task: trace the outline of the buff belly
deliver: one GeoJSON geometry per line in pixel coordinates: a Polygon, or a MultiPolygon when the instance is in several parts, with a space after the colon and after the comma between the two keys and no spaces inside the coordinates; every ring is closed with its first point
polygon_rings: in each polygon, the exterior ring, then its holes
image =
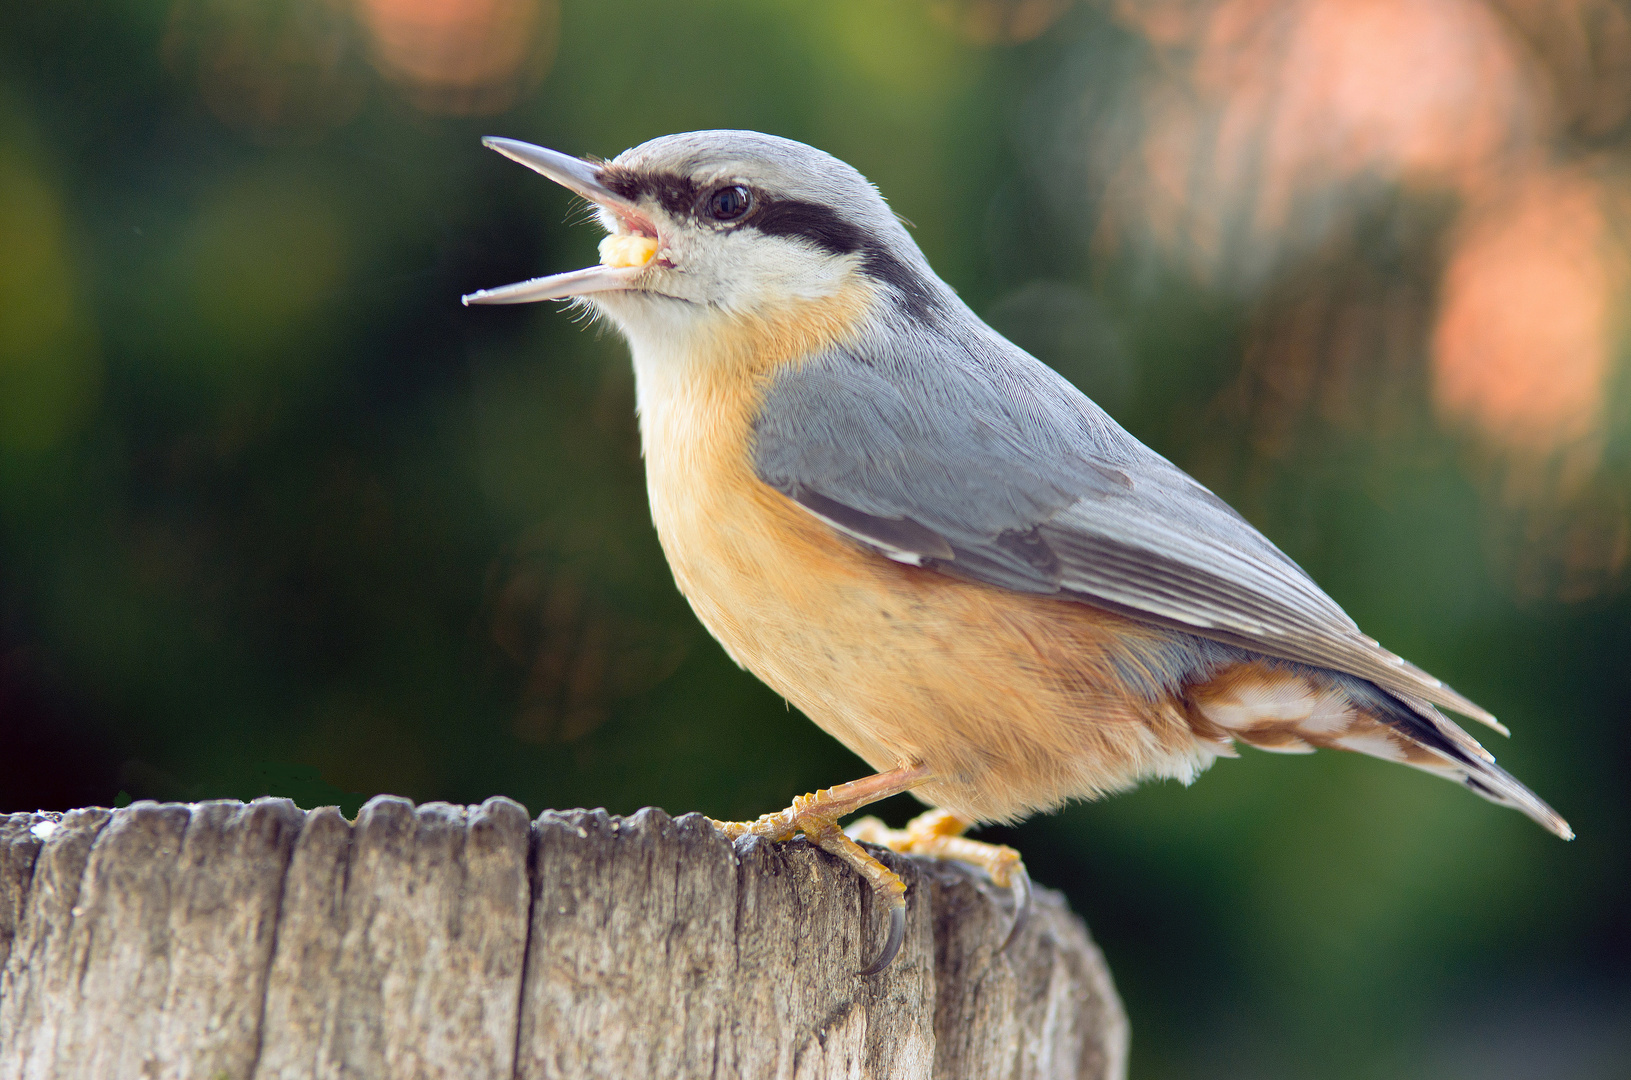
{"type": "Polygon", "coordinates": [[[1179,699],[1135,692],[1117,673],[1159,643],[1164,632],[1073,601],[1019,594],[894,562],[840,534],[755,477],[750,462],[751,425],[763,374],[737,370],[713,357],[706,361],[637,355],[642,433],[653,519],[677,582],[698,616],[729,654],[877,770],[925,763],[934,778],[915,792],[926,801],[983,821],[1016,819],[1075,797],[1094,796],[1156,775],[1190,779],[1213,759],[1219,747],[1196,738],[1179,699]]]}
{"type": "Polygon", "coordinates": [[[926,763],[935,778],[917,792],[924,800],[979,820],[1012,820],[1070,799],[1122,788],[1155,774],[1189,778],[1211,760],[1175,701],[1141,699],[1118,683],[1112,656],[1125,648],[1110,625],[1069,601],[1015,598],[986,586],[959,582],[930,571],[899,566],[830,536],[804,537],[782,549],[782,565],[760,575],[737,575],[676,558],[676,576],[699,616],[732,656],[876,769],[926,763]]]}
{"type": "Polygon", "coordinates": [[[752,311],[676,312],[677,299],[609,292],[600,304],[620,321],[633,350],[652,515],[679,587],[727,652],[878,770],[925,765],[933,777],[915,791],[924,800],[980,821],[1007,820],[1159,776],[1188,780],[1238,742],[1284,753],[1337,747],[1423,768],[1526,812],[1560,835],[1571,835],[1564,821],[1499,768],[1479,745],[1411,693],[1393,693],[1356,675],[1257,653],[1231,635],[1173,631],[1072,600],[1013,592],[892,561],[833,529],[757,478],[752,465],[754,421],[766,388],[786,366],[855,338],[876,307],[874,289],[863,275],[835,279],[830,294],[786,297],[752,311]]]}

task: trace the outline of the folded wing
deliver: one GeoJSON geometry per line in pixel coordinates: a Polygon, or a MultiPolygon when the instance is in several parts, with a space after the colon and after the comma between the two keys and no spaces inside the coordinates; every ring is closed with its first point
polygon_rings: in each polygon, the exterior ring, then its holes
{"type": "Polygon", "coordinates": [[[833,525],[893,558],[1019,591],[1061,594],[1267,655],[1356,675],[1394,693],[1453,710],[1501,729],[1488,712],[1367,636],[1299,567],[1215,495],[1130,435],[1062,377],[993,333],[968,341],[915,328],[898,328],[788,368],[768,388],[755,426],[755,464],[759,477],[833,525]]]}

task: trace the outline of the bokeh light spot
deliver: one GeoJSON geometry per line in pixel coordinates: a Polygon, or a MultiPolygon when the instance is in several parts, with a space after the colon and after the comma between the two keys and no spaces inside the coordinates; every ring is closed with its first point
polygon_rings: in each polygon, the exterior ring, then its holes
{"type": "Polygon", "coordinates": [[[552,62],[558,34],[559,10],[557,0],[357,0],[358,17],[368,32],[375,64],[416,106],[428,112],[457,115],[486,115],[506,109],[525,85],[542,77],[552,62]]]}
{"type": "Polygon", "coordinates": [[[1481,434],[1511,448],[1545,452],[1585,438],[1597,428],[1612,346],[1611,305],[1624,277],[1621,261],[1610,251],[1600,190],[1594,182],[1572,173],[1535,176],[1510,199],[1498,201],[1474,213],[1461,232],[1445,275],[1441,306],[1432,338],[1434,402],[1441,414],[1452,421],[1472,424],[1481,434]]]}
{"type": "Polygon", "coordinates": [[[1172,45],[1171,61],[1146,92],[1142,167],[1123,170],[1115,187],[1118,211],[1151,228],[1151,239],[1186,258],[1208,280],[1226,267],[1229,286],[1255,287],[1289,258],[1305,254],[1352,223],[1354,208],[1382,182],[1441,189],[1473,183],[1530,141],[1539,108],[1532,79],[1511,39],[1485,5],[1471,0],[1301,0],[1291,3],[1223,0],[1190,6],[1120,4],[1118,12],[1156,41],[1172,45]]]}
{"type": "Polygon", "coordinates": [[[1038,37],[1056,23],[1071,6],[1072,0],[932,0],[929,8],[936,21],[953,29],[964,40],[981,45],[1024,42],[1038,37]]]}

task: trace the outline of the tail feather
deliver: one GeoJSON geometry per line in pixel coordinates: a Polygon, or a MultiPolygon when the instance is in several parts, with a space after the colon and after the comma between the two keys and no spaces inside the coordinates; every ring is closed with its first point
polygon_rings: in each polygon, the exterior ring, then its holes
{"type": "Polygon", "coordinates": [[[1382,700],[1371,705],[1379,720],[1417,745],[1434,750],[1434,760],[1413,761],[1407,763],[1461,783],[1470,790],[1491,802],[1517,809],[1560,838],[1571,841],[1574,837],[1573,830],[1561,816],[1527,787],[1495,763],[1495,758],[1457,725],[1427,701],[1406,695],[1391,695],[1367,683],[1361,686],[1382,700]]]}
{"type": "Polygon", "coordinates": [[[1566,821],[1541,799],[1498,765],[1485,748],[1428,702],[1412,695],[1391,693],[1357,677],[1281,661],[1255,660],[1226,668],[1186,692],[1190,718],[1198,736],[1220,746],[1235,740],[1270,751],[1300,753],[1320,748],[1344,749],[1407,765],[1453,780],[1489,801],[1519,810],[1563,840],[1575,836],[1566,821]]]}

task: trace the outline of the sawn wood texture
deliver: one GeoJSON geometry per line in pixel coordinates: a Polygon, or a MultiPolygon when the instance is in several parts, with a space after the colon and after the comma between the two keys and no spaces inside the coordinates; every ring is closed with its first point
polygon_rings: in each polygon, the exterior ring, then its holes
{"type": "Polygon", "coordinates": [[[855,975],[876,946],[882,920],[853,874],[802,840],[783,845],[722,839],[698,814],[674,819],[652,808],[623,819],[600,811],[545,812],[536,819],[503,797],[470,807],[377,797],[350,824],[332,807],[303,812],[282,798],[0,815],[0,1080],[429,1080],[629,1078],[1069,1078],[1119,1080],[1125,1073],[1128,1026],[1100,953],[1058,895],[1039,889],[1032,924],[1006,954],[994,955],[1009,926],[1008,900],[960,868],[884,855],[908,883],[909,934],[898,960],[879,978],[855,975]]]}

